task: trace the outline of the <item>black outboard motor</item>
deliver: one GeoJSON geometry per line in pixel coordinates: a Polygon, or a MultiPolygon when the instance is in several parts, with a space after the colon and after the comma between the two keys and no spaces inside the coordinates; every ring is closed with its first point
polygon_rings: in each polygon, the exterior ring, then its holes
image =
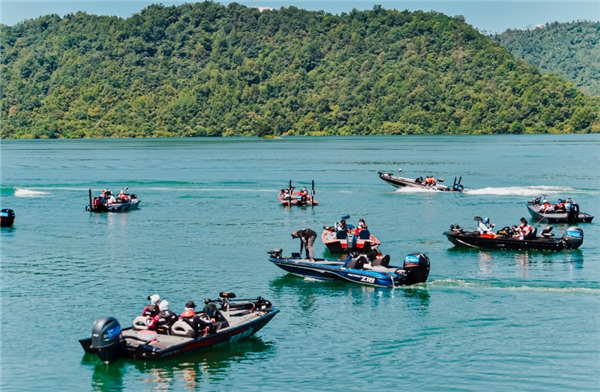
{"type": "Polygon", "coordinates": [[[112,317],[102,317],[95,320],[92,331],[92,347],[97,353],[101,360],[108,362],[118,359],[121,355],[124,349],[124,345],[121,328],[120,324],[116,318],[112,317]]]}
{"type": "Polygon", "coordinates": [[[566,243],[566,249],[577,249],[583,244],[584,235],[583,231],[580,227],[572,226],[567,228],[566,232],[562,238],[566,243]]]}
{"type": "Polygon", "coordinates": [[[571,223],[576,222],[579,216],[579,205],[577,204],[573,204],[567,213],[567,221],[571,223]]]}
{"type": "Polygon", "coordinates": [[[1,226],[4,227],[9,227],[13,225],[15,219],[15,215],[13,210],[11,209],[2,209],[0,212],[0,218],[1,226]]]}
{"type": "Polygon", "coordinates": [[[428,277],[430,269],[430,261],[426,254],[420,253],[414,253],[406,256],[404,260],[403,268],[406,272],[405,282],[408,284],[422,283],[426,281],[428,277]]]}

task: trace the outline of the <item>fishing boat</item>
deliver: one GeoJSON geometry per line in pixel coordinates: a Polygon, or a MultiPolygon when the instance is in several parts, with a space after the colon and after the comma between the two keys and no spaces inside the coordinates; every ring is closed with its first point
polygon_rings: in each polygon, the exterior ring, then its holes
{"type": "Polygon", "coordinates": [[[471,231],[457,225],[451,225],[450,230],[443,233],[455,246],[459,246],[475,248],[521,250],[559,251],[573,249],[577,249],[582,245],[584,237],[583,229],[576,227],[568,227],[565,232],[561,237],[557,237],[552,233],[553,227],[549,226],[543,229],[538,237],[536,227],[521,240],[512,228],[507,226],[495,233],[486,234],[482,234],[477,230],[471,231]]]}
{"type": "Polygon", "coordinates": [[[176,322],[170,327],[157,331],[149,331],[144,323],[134,321],[131,327],[122,329],[118,320],[113,317],[100,317],[94,321],[91,337],[78,340],[86,353],[96,354],[102,361],[111,362],[121,358],[126,358],[146,360],[158,360],[223,344],[232,343],[253,335],[266,325],[279,311],[267,300],[261,297],[254,299],[241,299],[235,300],[235,294],[230,292],[221,292],[218,300],[204,299],[205,305],[203,312],[197,314],[202,317],[215,319],[215,329],[198,335],[187,322],[180,320],[176,322]]]}
{"type": "MultiPolygon", "coordinates": [[[[425,190],[448,192],[463,192],[464,188],[461,182],[463,177],[455,178],[452,187],[438,184],[445,181],[443,178],[438,178],[436,183],[432,184],[426,183],[428,182],[421,177],[416,179],[412,179],[396,176],[391,173],[378,172],[380,179],[397,188],[409,187],[422,189],[425,190]]],[[[402,172],[402,169],[398,169],[398,172],[402,172]]]]}
{"type": "Polygon", "coordinates": [[[315,192],[314,179],[312,182],[312,188],[310,194],[305,186],[299,191],[294,191],[295,187],[292,185],[292,181],[290,179],[289,187],[285,189],[281,189],[278,198],[280,202],[283,206],[315,206],[319,204],[317,200],[314,198],[315,192]]]}
{"type": "Polygon", "coordinates": [[[92,192],[90,188],[89,195],[90,204],[86,206],[86,211],[103,213],[101,212],[113,212],[117,213],[131,211],[129,210],[137,209],[141,201],[136,194],[132,194],[124,193],[129,189],[126,187],[115,197],[110,190],[103,190],[100,196],[94,197],[92,200],[92,192]]]}
{"type": "Polygon", "coordinates": [[[349,255],[346,260],[326,259],[316,259],[312,261],[301,257],[300,253],[292,253],[292,257],[282,258],[282,249],[275,249],[267,252],[269,256],[269,261],[291,274],[305,278],[328,281],[342,281],[378,287],[394,287],[426,282],[430,268],[430,260],[425,254],[415,253],[407,255],[401,267],[389,265],[390,255],[378,255],[370,259],[364,255],[356,253],[349,255]]]}
{"type": "Polygon", "coordinates": [[[0,212],[0,226],[3,227],[10,227],[14,224],[15,216],[14,211],[11,209],[2,209],[0,212]]]}
{"type": "Polygon", "coordinates": [[[350,218],[350,215],[341,216],[341,221],[344,225],[343,229],[339,221],[333,226],[324,226],[321,238],[323,242],[327,247],[330,253],[348,253],[352,251],[356,251],[362,253],[368,253],[373,249],[380,245],[380,241],[374,236],[370,232],[367,228],[363,228],[355,229],[353,225],[346,225],[345,221],[350,218]]]}
{"type": "MultiPolygon", "coordinates": [[[[557,208],[557,205],[553,206],[549,209],[544,209],[544,204],[543,195],[537,197],[533,200],[527,202],[527,208],[531,216],[535,219],[539,221],[543,220],[549,223],[583,223],[592,222],[594,217],[587,213],[580,212],[579,205],[574,203],[567,203],[564,208],[557,208]]],[[[561,198],[558,202],[562,202],[561,198]]]]}

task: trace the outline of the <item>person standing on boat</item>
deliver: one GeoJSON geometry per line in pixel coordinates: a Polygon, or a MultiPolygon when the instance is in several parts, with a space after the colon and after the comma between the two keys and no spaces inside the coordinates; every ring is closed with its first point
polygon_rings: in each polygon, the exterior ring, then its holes
{"type": "Polygon", "coordinates": [[[306,257],[310,259],[310,261],[314,261],[314,251],[313,246],[318,233],[308,228],[304,228],[304,229],[292,232],[291,234],[292,238],[298,238],[301,240],[300,249],[300,254],[302,254],[304,246],[306,250],[306,257]]]}

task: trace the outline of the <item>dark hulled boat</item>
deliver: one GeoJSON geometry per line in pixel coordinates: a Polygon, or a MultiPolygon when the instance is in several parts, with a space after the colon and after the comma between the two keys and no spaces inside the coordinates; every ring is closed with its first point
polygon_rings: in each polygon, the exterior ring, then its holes
{"type": "Polygon", "coordinates": [[[90,204],[86,206],[86,211],[102,213],[107,212],[119,213],[137,209],[141,201],[136,194],[129,194],[124,192],[129,188],[126,187],[115,197],[110,190],[103,190],[101,195],[93,198],[91,188],[89,191],[89,196],[90,204]]]}
{"type": "Polygon", "coordinates": [[[11,209],[2,209],[0,212],[0,226],[3,227],[11,227],[14,223],[15,219],[15,215],[13,210],[11,209]]]}
{"type": "Polygon", "coordinates": [[[542,198],[537,196],[535,199],[527,202],[527,208],[530,214],[534,219],[539,221],[543,220],[549,223],[585,223],[592,222],[594,217],[587,213],[581,212],[578,204],[573,204],[563,210],[543,212],[542,205],[543,207],[542,198]]]}
{"type": "Polygon", "coordinates": [[[114,361],[122,357],[127,358],[147,360],[156,360],[211,347],[222,344],[232,343],[253,335],[266,325],[280,311],[272,307],[271,303],[261,297],[251,300],[239,300],[232,302],[235,297],[234,293],[220,293],[220,300],[205,300],[206,305],[201,315],[215,319],[216,330],[197,336],[191,327],[184,321],[178,321],[170,327],[160,333],[154,333],[139,325],[134,322],[132,327],[122,329],[118,320],[112,317],[102,317],[95,320],[92,330],[92,337],[79,340],[85,352],[98,355],[100,359],[106,362],[114,361]],[[220,303],[220,309],[215,305],[220,303]]]}
{"type": "Polygon", "coordinates": [[[284,258],[281,249],[268,251],[270,261],[282,269],[294,275],[311,279],[329,281],[342,281],[378,287],[394,287],[426,282],[430,268],[430,259],[424,254],[418,253],[406,255],[402,267],[389,265],[389,256],[380,255],[371,261],[364,255],[356,254],[349,256],[347,260],[325,259],[316,259],[312,261],[301,258],[299,254],[292,253],[292,257],[284,258]]]}
{"type": "MultiPolygon", "coordinates": [[[[438,184],[432,185],[425,185],[422,176],[416,179],[412,179],[396,176],[391,173],[378,172],[380,179],[397,188],[408,187],[434,191],[449,192],[463,192],[464,188],[462,184],[461,185],[462,177],[460,177],[457,182],[456,176],[452,187],[438,184]]],[[[439,177],[438,182],[442,182],[445,180],[439,177]]],[[[397,170],[401,173],[401,168],[397,170]]]]}
{"type": "Polygon", "coordinates": [[[559,251],[579,248],[583,242],[584,235],[583,230],[578,227],[569,227],[561,237],[556,237],[551,233],[552,226],[546,227],[538,237],[536,228],[523,239],[518,239],[511,231],[509,227],[499,230],[497,234],[482,234],[478,231],[466,231],[458,225],[451,225],[450,230],[443,233],[455,246],[461,246],[474,248],[522,250],[559,251]]]}

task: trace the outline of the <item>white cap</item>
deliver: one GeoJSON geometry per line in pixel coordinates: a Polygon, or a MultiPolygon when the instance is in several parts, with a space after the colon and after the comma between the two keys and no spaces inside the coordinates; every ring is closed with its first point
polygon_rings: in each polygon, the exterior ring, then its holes
{"type": "Polygon", "coordinates": [[[543,200],[543,203],[547,203],[548,201],[547,200],[543,200]]]}
{"type": "Polygon", "coordinates": [[[149,295],[149,299],[153,304],[159,301],[160,300],[160,296],[158,294],[154,294],[150,296],[149,295]]]}
{"type": "Polygon", "coordinates": [[[162,311],[168,310],[168,301],[164,300],[159,303],[159,310],[162,311]]]}

